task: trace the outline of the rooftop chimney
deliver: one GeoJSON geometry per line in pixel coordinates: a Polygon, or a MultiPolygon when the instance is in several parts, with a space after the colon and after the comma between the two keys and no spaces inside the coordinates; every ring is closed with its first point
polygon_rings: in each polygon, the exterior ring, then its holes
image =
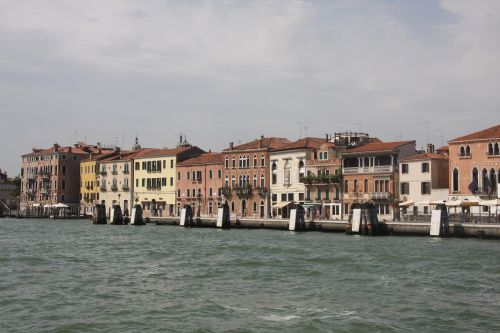
{"type": "Polygon", "coordinates": [[[430,153],[434,153],[435,149],[434,145],[429,143],[428,145],[427,143],[427,152],[430,153]]]}
{"type": "Polygon", "coordinates": [[[54,150],[57,152],[58,151],[60,147],[58,143],[54,143],[54,150]]]}
{"type": "Polygon", "coordinates": [[[230,142],[229,145],[230,150],[233,150],[234,146],[234,143],[232,142],[230,142]]]}
{"type": "Polygon", "coordinates": [[[329,134],[325,134],[326,138],[326,142],[329,142],[329,134]]]}
{"type": "Polygon", "coordinates": [[[260,140],[260,148],[264,147],[263,146],[263,143],[264,135],[261,135],[260,140]]]}

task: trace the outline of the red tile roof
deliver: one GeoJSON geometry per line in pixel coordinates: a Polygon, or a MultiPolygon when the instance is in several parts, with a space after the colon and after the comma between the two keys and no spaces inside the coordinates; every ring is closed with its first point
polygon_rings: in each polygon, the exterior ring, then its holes
{"type": "Polygon", "coordinates": [[[357,153],[372,152],[393,151],[402,146],[410,144],[416,141],[398,141],[396,142],[377,142],[369,143],[353,148],[349,149],[345,151],[346,154],[357,153]]]}
{"type": "MultiPolygon", "coordinates": [[[[270,137],[268,138],[256,139],[252,141],[233,147],[233,151],[243,150],[262,149],[273,149],[278,148],[291,142],[285,138],[270,137]]],[[[230,149],[225,149],[224,152],[230,151],[230,149]]]]}
{"type": "Polygon", "coordinates": [[[141,151],[133,158],[145,158],[161,156],[169,156],[176,155],[192,148],[193,147],[182,147],[178,148],[160,148],[162,149],[155,148],[151,148],[141,149],[141,151]]]}
{"type": "Polygon", "coordinates": [[[179,163],[177,163],[177,166],[183,167],[199,165],[204,165],[223,164],[223,157],[222,153],[205,153],[203,154],[189,159],[179,163]]]}
{"type": "Polygon", "coordinates": [[[434,160],[432,159],[448,160],[448,156],[442,154],[436,153],[422,153],[420,154],[419,154],[411,156],[401,159],[401,161],[406,161],[425,160],[434,160]]]}
{"type": "Polygon", "coordinates": [[[145,150],[152,150],[155,148],[142,148],[142,149],[135,151],[123,151],[117,154],[101,160],[101,163],[105,162],[116,161],[121,161],[134,159],[134,158],[145,150]]]}
{"type": "Polygon", "coordinates": [[[449,147],[447,144],[446,146],[442,146],[436,149],[436,151],[449,151],[449,147]]]}
{"type": "Polygon", "coordinates": [[[32,153],[21,155],[24,156],[35,156],[52,154],[57,153],[80,154],[95,154],[95,153],[99,154],[110,153],[114,151],[113,149],[98,148],[94,146],[80,145],[71,146],[60,147],[53,147],[44,149],[40,149],[34,148],[32,153]]]}
{"type": "Polygon", "coordinates": [[[455,142],[468,141],[476,140],[489,139],[499,139],[500,137],[500,125],[496,125],[496,126],[489,128],[476,132],[463,136],[450,140],[449,143],[455,142]]]}
{"type": "Polygon", "coordinates": [[[317,149],[323,144],[328,143],[325,138],[320,138],[306,137],[293,142],[288,143],[284,144],[280,147],[273,149],[273,151],[281,151],[297,149],[317,149]]]}

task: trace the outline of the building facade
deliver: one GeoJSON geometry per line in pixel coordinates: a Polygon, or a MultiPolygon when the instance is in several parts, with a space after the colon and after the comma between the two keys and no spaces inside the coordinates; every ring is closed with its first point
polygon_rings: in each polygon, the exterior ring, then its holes
{"type": "Polygon", "coordinates": [[[343,179],[342,181],[344,212],[349,212],[350,208],[353,203],[373,202],[381,219],[392,220],[398,217],[399,211],[397,204],[399,201],[399,161],[403,158],[417,154],[415,147],[415,141],[401,141],[399,142],[373,142],[349,149],[342,153],[342,169],[343,179]]]}
{"type": "Polygon", "coordinates": [[[493,127],[454,139],[449,141],[449,173],[450,195],[451,199],[467,198],[482,199],[499,198],[498,184],[500,173],[500,124],[493,127]]]}
{"type": "Polygon", "coordinates": [[[52,148],[44,149],[33,149],[32,153],[22,155],[21,182],[21,209],[32,207],[46,206],[61,203],[67,205],[74,214],[79,210],[80,196],[80,162],[88,158],[90,154],[99,154],[112,152],[97,146],[90,146],[83,143],[78,143],[73,146],[62,147],[55,143],[52,148]]]}
{"type": "Polygon", "coordinates": [[[187,205],[192,205],[194,216],[211,217],[217,215],[217,208],[221,205],[222,201],[223,173],[223,157],[221,153],[215,153],[209,152],[177,163],[176,192],[176,197],[177,203],[176,214],[179,215],[181,209],[187,205]]]}
{"type": "Polygon", "coordinates": [[[304,138],[297,141],[286,144],[279,148],[271,150],[269,154],[270,166],[270,192],[272,216],[278,218],[288,218],[291,206],[295,203],[304,205],[306,198],[306,188],[305,179],[308,172],[308,162],[315,159],[317,149],[329,139],[319,138],[304,138]]]}
{"type": "Polygon", "coordinates": [[[200,148],[188,145],[184,145],[174,149],[146,149],[134,156],[134,201],[142,205],[144,217],[155,216],[174,216],[176,213],[176,203],[175,180],[177,175],[176,170],[177,163],[181,162],[204,153],[200,148]]]}
{"type": "Polygon", "coordinates": [[[269,158],[269,151],[279,148],[286,144],[290,143],[288,139],[272,137],[267,138],[261,137],[262,138],[236,146],[230,143],[229,147],[223,151],[224,171],[224,184],[222,193],[229,206],[231,214],[237,217],[268,217],[271,212],[269,194],[270,185],[269,158]]]}
{"type": "Polygon", "coordinates": [[[431,214],[431,203],[448,200],[449,185],[448,156],[439,153],[435,153],[432,145],[429,145],[426,153],[421,153],[401,159],[399,168],[400,190],[400,201],[403,203],[407,202],[409,207],[403,207],[403,214],[411,213],[414,215],[431,214]],[[406,210],[411,209],[411,212],[406,210]]]}

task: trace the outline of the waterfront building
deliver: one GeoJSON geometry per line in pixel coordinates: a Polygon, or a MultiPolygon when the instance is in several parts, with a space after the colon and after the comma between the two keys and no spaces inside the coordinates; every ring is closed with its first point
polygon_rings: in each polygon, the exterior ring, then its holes
{"type": "MultiPolygon", "coordinates": [[[[449,175],[450,189],[449,193],[452,200],[463,199],[476,200],[498,198],[499,196],[498,185],[500,173],[500,124],[496,126],[460,137],[454,139],[449,141],[449,175]]],[[[479,213],[479,207],[474,207],[470,212],[479,213]]],[[[487,210],[486,205],[483,209],[487,210]]]]}
{"type": "Polygon", "coordinates": [[[348,149],[342,153],[342,169],[343,181],[342,179],[344,212],[348,212],[350,207],[354,203],[373,202],[381,219],[391,220],[397,217],[400,208],[396,205],[399,201],[399,161],[403,158],[417,154],[415,147],[415,141],[399,141],[397,142],[371,142],[354,148],[348,149]]]}
{"type": "Polygon", "coordinates": [[[316,160],[317,150],[323,144],[330,144],[329,139],[308,137],[284,145],[269,152],[270,170],[270,193],[272,213],[272,217],[283,218],[288,218],[291,206],[296,203],[304,205],[306,198],[306,185],[304,181],[308,172],[308,162],[312,160],[316,160]]]}
{"type": "Polygon", "coordinates": [[[0,170],[0,216],[2,216],[2,212],[7,213],[14,202],[12,195],[16,188],[15,184],[7,177],[7,173],[0,170]]]}
{"type": "Polygon", "coordinates": [[[290,143],[289,139],[273,137],[266,138],[262,136],[261,138],[236,146],[231,142],[228,148],[223,151],[224,167],[224,185],[222,191],[224,198],[228,203],[231,214],[241,217],[268,217],[270,214],[269,183],[270,174],[269,169],[269,151],[279,148],[286,144],[290,143]]]}
{"type": "Polygon", "coordinates": [[[98,180],[99,162],[104,159],[121,153],[117,147],[114,151],[101,154],[90,154],[87,159],[80,161],[80,212],[84,215],[93,215],[95,204],[99,203],[99,189],[98,180]]]}
{"type": "Polygon", "coordinates": [[[143,213],[145,217],[152,216],[175,216],[175,210],[176,198],[175,187],[176,167],[177,163],[181,162],[204,153],[200,148],[190,145],[181,139],[181,143],[175,149],[147,149],[140,152],[134,156],[134,202],[141,204],[143,209],[143,213]]]}
{"type": "Polygon", "coordinates": [[[194,216],[210,217],[217,214],[217,209],[222,202],[223,172],[223,157],[221,153],[216,153],[208,152],[181,162],[177,163],[176,191],[177,207],[176,212],[179,216],[181,208],[191,204],[194,216]]]}
{"type": "Polygon", "coordinates": [[[56,143],[53,147],[45,149],[35,149],[29,154],[22,155],[21,182],[21,195],[20,199],[21,209],[25,209],[29,207],[36,207],[52,205],[59,203],[67,205],[73,214],[78,212],[80,200],[80,162],[90,156],[90,154],[100,154],[112,152],[112,150],[102,148],[99,144],[97,146],[93,146],[82,143],[78,143],[73,146],[61,147],[56,143]]]}
{"type": "Polygon", "coordinates": [[[402,208],[403,214],[408,214],[410,208],[413,215],[431,214],[431,203],[442,202],[448,200],[449,184],[449,174],[448,157],[440,153],[435,153],[433,144],[429,144],[427,152],[418,154],[401,159],[399,165],[400,195],[400,200],[403,205],[402,208]]]}
{"type": "Polygon", "coordinates": [[[97,187],[99,191],[98,203],[103,204],[108,217],[113,206],[117,205],[121,207],[123,216],[130,216],[135,201],[134,194],[134,158],[139,155],[154,150],[146,148],[142,149],[140,147],[132,151],[125,151],[106,158],[102,159],[99,164],[97,180],[97,187]]]}
{"type": "Polygon", "coordinates": [[[2,169],[0,169],[0,184],[2,183],[6,183],[7,181],[7,174],[6,172],[2,172],[2,169]]]}

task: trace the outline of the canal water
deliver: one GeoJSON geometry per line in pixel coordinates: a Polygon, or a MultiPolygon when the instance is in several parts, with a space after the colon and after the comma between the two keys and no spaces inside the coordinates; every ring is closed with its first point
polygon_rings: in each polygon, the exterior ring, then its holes
{"type": "Polygon", "coordinates": [[[87,220],[28,220],[0,219],[0,332],[294,332],[500,332],[500,242],[496,240],[460,239],[442,239],[426,237],[375,237],[313,232],[306,233],[266,230],[185,229],[171,226],[129,226],[91,225],[87,220]]]}

